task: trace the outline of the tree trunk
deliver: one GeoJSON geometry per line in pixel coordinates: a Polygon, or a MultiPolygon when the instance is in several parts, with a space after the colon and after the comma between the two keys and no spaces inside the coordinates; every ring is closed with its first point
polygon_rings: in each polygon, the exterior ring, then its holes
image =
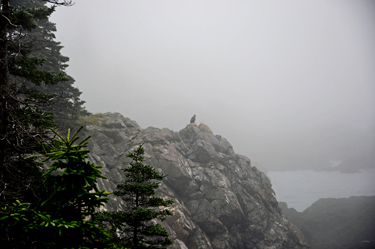
{"type": "MultiPolygon", "coordinates": [[[[133,233],[133,238],[134,248],[136,248],[137,249],[138,247],[139,242],[138,237],[137,228],[138,230],[138,222],[136,222],[135,226],[134,224],[133,233]]],[[[136,205],[136,210],[139,206],[139,196],[137,192],[136,197],[135,203],[136,205]]]]}
{"type": "Polygon", "coordinates": [[[8,123],[9,116],[8,103],[9,79],[8,57],[7,56],[8,53],[7,48],[7,28],[9,20],[10,12],[10,0],[1,0],[0,13],[0,119],[1,117],[0,124],[0,197],[4,193],[6,186],[4,181],[4,177],[6,158],[7,145],[8,123]]]}

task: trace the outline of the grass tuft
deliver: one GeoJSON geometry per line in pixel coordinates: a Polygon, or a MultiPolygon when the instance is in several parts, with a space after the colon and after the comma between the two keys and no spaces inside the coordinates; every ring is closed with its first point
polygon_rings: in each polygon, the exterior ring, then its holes
{"type": "Polygon", "coordinates": [[[83,117],[84,116],[79,117],[79,123],[83,125],[96,125],[100,123],[98,122],[102,122],[106,121],[107,118],[106,117],[103,113],[96,113],[98,114],[93,114],[89,116],[83,117]]]}

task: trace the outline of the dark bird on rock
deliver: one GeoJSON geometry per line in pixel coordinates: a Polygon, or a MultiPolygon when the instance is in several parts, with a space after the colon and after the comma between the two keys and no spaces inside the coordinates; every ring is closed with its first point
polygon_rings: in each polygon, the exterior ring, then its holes
{"type": "Polygon", "coordinates": [[[195,113],[194,116],[190,119],[190,123],[195,123],[196,117],[195,113]]]}

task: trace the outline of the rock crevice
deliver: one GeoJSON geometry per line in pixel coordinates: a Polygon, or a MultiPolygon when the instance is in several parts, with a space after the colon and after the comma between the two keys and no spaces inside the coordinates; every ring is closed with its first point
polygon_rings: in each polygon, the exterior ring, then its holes
{"type": "MultiPolygon", "coordinates": [[[[123,175],[121,169],[128,166],[129,160],[125,155],[140,144],[144,143],[146,163],[152,165],[167,176],[162,185],[158,190],[158,196],[170,198],[176,200],[171,209],[174,214],[161,224],[166,227],[175,243],[168,248],[213,248],[217,249],[270,248],[309,248],[301,232],[283,216],[270,182],[264,173],[252,166],[249,158],[235,153],[230,143],[220,135],[214,135],[210,128],[204,124],[197,125],[193,123],[189,124],[179,132],[174,132],[166,128],[160,129],[152,127],[143,129],[135,122],[117,113],[106,113],[104,122],[86,127],[86,132],[93,136],[88,146],[91,151],[89,159],[95,163],[103,166],[103,174],[109,179],[98,181],[99,187],[111,192],[115,189],[117,184],[123,182],[123,175]]],[[[111,210],[116,210],[122,202],[119,198],[112,198],[104,209],[111,210]]]]}

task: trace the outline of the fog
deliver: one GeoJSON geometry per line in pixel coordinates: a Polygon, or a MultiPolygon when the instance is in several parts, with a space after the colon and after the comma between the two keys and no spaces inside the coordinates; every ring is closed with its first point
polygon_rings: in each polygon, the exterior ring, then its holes
{"type": "Polygon", "coordinates": [[[86,108],[91,112],[118,112],[136,121],[143,128],[151,126],[179,131],[185,127],[193,115],[197,115],[196,123],[206,123],[214,133],[222,135],[233,145],[235,152],[249,157],[255,166],[269,170],[296,169],[326,167],[335,162],[344,162],[361,165],[374,164],[375,137],[375,1],[322,0],[310,1],[212,1],[180,1],[150,0],[136,1],[114,0],[107,1],[89,0],[77,0],[73,7],[58,7],[51,20],[57,24],[57,40],[62,42],[64,55],[70,57],[68,72],[76,81],[76,86],[83,92],[82,99],[86,101],[86,108]]]}

